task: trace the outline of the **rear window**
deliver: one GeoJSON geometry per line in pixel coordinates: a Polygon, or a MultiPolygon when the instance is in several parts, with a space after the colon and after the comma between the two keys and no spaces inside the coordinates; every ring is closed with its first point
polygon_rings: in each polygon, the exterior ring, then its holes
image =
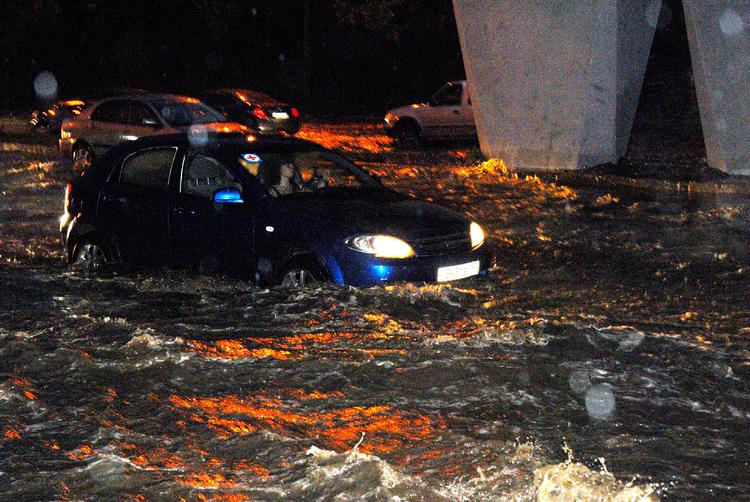
{"type": "Polygon", "coordinates": [[[151,103],[154,107],[161,115],[168,124],[174,127],[183,127],[195,124],[202,124],[214,122],[221,122],[226,120],[224,116],[202,103],[197,102],[165,101],[151,103]]]}
{"type": "Polygon", "coordinates": [[[162,190],[168,189],[171,168],[177,149],[170,147],[166,148],[151,149],[138,152],[126,158],[123,164],[120,179],[121,183],[162,190]]]}

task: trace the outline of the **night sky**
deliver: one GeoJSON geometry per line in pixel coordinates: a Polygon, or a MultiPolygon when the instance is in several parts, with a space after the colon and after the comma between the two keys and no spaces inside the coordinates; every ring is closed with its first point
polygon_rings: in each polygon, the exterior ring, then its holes
{"type": "Polygon", "coordinates": [[[234,85],[258,89],[305,106],[309,112],[380,112],[396,104],[422,99],[444,81],[465,76],[451,0],[368,0],[355,7],[342,0],[310,1],[308,59],[310,74],[309,96],[305,100],[305,0],[261,0],[257,1],[207,0],[114,1],[110,0],[67,1],[41,0],[5,0],[5,10],[14,14],[0,17],[0,59],[3,63],[1,104],[4,108],[33,107],[33,77],[45,69],[54,73],[60,85],[60,98],[94,96],[107,87],[140,87],[160,91],[186,92],[213,86],[234,85]]]}
{"type": "MultiPolygon", "coordinates": [[[[0,106],[4,109],[28,109],[34,107],[33,78],[44,69],[52,72],[60,84],[59,98],[94,97],[110,88],[134,87],[182,93],[224,85],[254,88],[302,106],[305,112],[319,114],[381,114],[390,107],[426,99],[443,81],[465,77],[451,0],[367,0],[353,5],[345,0],[309,1],[308,39],[305,35],[305,0],[264,0],[248,1],[218,0],[160,0],[156,11],[154,2],[141,0],[126,2],[110,0],[69,1],[41,0],[5,0],[5,9],[14,14],[0,17],[0,57],[4,70],[0,76],[0,106]],[[306,68],[311,76],[306,87],[306,68]]],[[[694,137],[697,112],[681,1],[667,0],[655,38],[636,125],[653,129],[651,121],[674,122],[672,114],[687,112],[687,123],[694,137]]],[[[653,134],[662,134],[661,125],[653,134]]]]}

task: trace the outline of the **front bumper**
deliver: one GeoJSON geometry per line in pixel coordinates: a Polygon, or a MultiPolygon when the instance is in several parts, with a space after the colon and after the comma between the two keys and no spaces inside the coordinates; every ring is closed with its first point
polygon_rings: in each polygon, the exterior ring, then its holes
{"type": "Polygon", "coordinates": [[[349,250],[343,260],[339,260],[342,282],[349,285],[360,287],[367,287],[385,283],[398,282],[421,282],[434,283],[438,282],[438,268],[464,264],[476,261],[480,262],[479,275],[485,275],[493,263],[493,258],[486,243],[475,250],[461,253],[438,256],[418,256],[406,259],[389,259],[377,258],[367,254],[349,250]]]}
{"type": "Polygon", "coordinates": [[[249,126],[253,128],[261,134],[276,134],[285,133],[291,135],[297,134],[301,126],[300,120],[295,118],[288,118],[290,119],[272,120],[274,119],[260,120],[255,124],[249,126]]]}
{"type": "Polygon", "coordinates": [[[396,119],[390,120],[392,121],[385,120],[382,122],[384,133],[391,138],[395,138],[396,134],[395,127],[394,127],[396,123],[396,119]]]}

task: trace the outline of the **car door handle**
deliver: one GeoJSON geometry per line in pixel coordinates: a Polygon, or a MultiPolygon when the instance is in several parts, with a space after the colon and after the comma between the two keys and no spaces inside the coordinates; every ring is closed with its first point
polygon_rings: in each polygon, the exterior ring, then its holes
{"type": "Polygon", "coordinates": [[[195,216],[197,212],[193,209],[189,209],[182,207],[177,207],[172,210],[172,214],[179,216],[195,216]]]}
{"type": "Polygon", "coordinates": [[[455,114],[459,114],[461,112],[458,110],[453,110],[454,115],[455,114]]]}

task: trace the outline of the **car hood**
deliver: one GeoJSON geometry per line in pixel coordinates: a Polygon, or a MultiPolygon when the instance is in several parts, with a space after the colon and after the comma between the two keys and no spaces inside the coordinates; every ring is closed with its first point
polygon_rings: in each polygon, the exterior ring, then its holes
{"type": "Polygon", "coordinates": [[[398,116],[407,115],[415,112],[415,111],[425,107],[427,105],[424,103],[417,103],[392,109],[387,112],[388,114],[398,116]]]}
{"type": "Polygon", "coordinates": [[[324,199],[314,198],[303,200],[291,200],[283,201],[284,205],[294,212],[318,218],[326,222],[334,223],[344,232],[352,235],[375,233],[391,235],[406,239],[434,237],[468,230],[470,218],[456,211],[428,202],[405,198],[391,198],[371,197],[373,198],[341,199],[324,199]]]}

